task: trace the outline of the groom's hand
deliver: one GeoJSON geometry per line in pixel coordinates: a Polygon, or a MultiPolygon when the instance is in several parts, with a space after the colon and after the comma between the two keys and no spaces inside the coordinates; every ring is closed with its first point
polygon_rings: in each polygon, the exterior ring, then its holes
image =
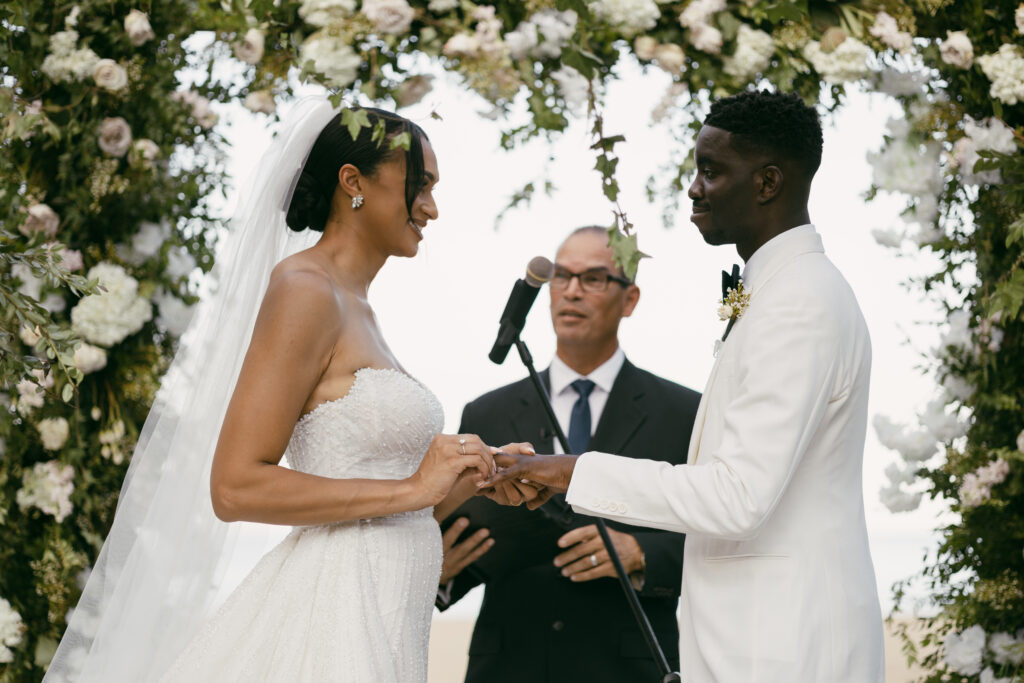
{"type": "MultiPolygon", "coordinates": [[[[615,577],[614,565],[594,524],[570,530],[557,541],[559,547],[567,549],[554,558],[554,566],[562,568],[561,574],[575,582],[582,582],[604,577],[615,577]]],[[[632,535],[608,528],[608,533],[628,575],[644,570],[644,555],[641,547],[632,535]]]]}
{"type": "Polygon", "coordinates": [[[527,503],[529,508],[534,509],[549,498],[554,493],[565,492],[568,488],[577,457],[573,455],[518,455],[503,450],[494,456],[499,469],[497,473],[479,484],[480,488],[493,487],[503,482],[512,481],[538,488],[540,492],[537,498],[527,503]]]}

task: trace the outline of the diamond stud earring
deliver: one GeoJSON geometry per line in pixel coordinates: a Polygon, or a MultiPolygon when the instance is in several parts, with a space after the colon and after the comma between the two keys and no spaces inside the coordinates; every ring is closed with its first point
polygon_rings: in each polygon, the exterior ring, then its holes
{"type": "Polygon", "coordinates": [[[358,194],[351,198],[351,205],[353,209],[357,209],[361,207],[364,202],[364,198],[362,194],[358,194]]]}

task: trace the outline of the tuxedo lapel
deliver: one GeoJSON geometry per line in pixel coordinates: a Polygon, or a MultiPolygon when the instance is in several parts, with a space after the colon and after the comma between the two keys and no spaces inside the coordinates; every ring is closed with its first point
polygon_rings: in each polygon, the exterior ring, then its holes
{"type": "Polygon", "coordinates": [[[644,408],[643,402],[645,398],[643,387],[639,385],[637,369],[626,359],[613,385],[588,450],[595,450],[603,452],[620,454],[645,420],[647,412],[644,408]]]}

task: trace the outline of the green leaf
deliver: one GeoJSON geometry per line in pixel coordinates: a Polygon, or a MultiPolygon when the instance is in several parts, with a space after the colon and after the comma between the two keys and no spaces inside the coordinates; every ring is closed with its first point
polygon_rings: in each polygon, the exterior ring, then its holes
{"type": "Polygon", "coordinates": [[[74,397],[74,385],[69,382],[65,384],[62,390],[62,399],[65,403],[69,403],[74,397]]]}
{"type": "Polygon", "coordinates": [[[618,225],[614,225],[608,229],[609,245],[612,249],[615,256],[616,263],[622,268],[626,277],[631,280],[635,279],[640,261],[644,258],[650,258],[647,254],[640,251],[638,247],[636,234],[626,235],[620,231],[618,225]]]}
{"type": "Polygon", "coordinates": [[[986,312],[989,317],[1001,311],[1004,325],[1008,320],[1016,318],[1024,302],[1024,269],[1018,269],[1008,278],[1001,282],[997,283],[986,307],[986,312]]]}
{"type": "Polygon", "coordinates": [[[352,140],[356,140],[358,137],[362,128],[371,126],[368,114],[365,110],[359,109],[343,109],[341,124],[347,128],[352,140]]]}
{"type": "Polygon", "coordinates": [[[411,136],[409,132],[403,132],[393,137],[390,144],[390,149],[393,150],[400,147],[408,152],[411,144],[411,136]]]}
{"type": "Polygon", "coordinates": [[[34,662],[37,666],[45,668],[52,660],[58,645],[57,641],[47,636],[42,636],[37,639],[34,655],[34,662]]]}
{"type": "Polygon", "coordinates": [[[1009,247],[1018,242],[1024,242],[1024,213],[1008,226],[1007,230],[1006,247],[1009,247]]]}

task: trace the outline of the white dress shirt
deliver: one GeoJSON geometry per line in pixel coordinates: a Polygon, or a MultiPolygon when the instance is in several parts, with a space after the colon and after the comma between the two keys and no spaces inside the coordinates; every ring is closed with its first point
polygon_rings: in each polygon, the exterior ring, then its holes
{"type": "MultiPolygon", "coordinates": [[[[593,436],[615,380],[620,371],[625,360],[624,352],[618,347],[611,357],[588,375],[583,375],[572,369],[556,355],[552,360],[549,370],[552,408],[564,433],[568,434],[572,408],[580,395],[570,385],[578,379],[588,379],[594,382],[595,386],[589,396],[589,403],[591,414],[591,436],[593,436]]],[[[554,453],[559,454],[563,453],[560,445],[555,438],[554,453]]]]}

